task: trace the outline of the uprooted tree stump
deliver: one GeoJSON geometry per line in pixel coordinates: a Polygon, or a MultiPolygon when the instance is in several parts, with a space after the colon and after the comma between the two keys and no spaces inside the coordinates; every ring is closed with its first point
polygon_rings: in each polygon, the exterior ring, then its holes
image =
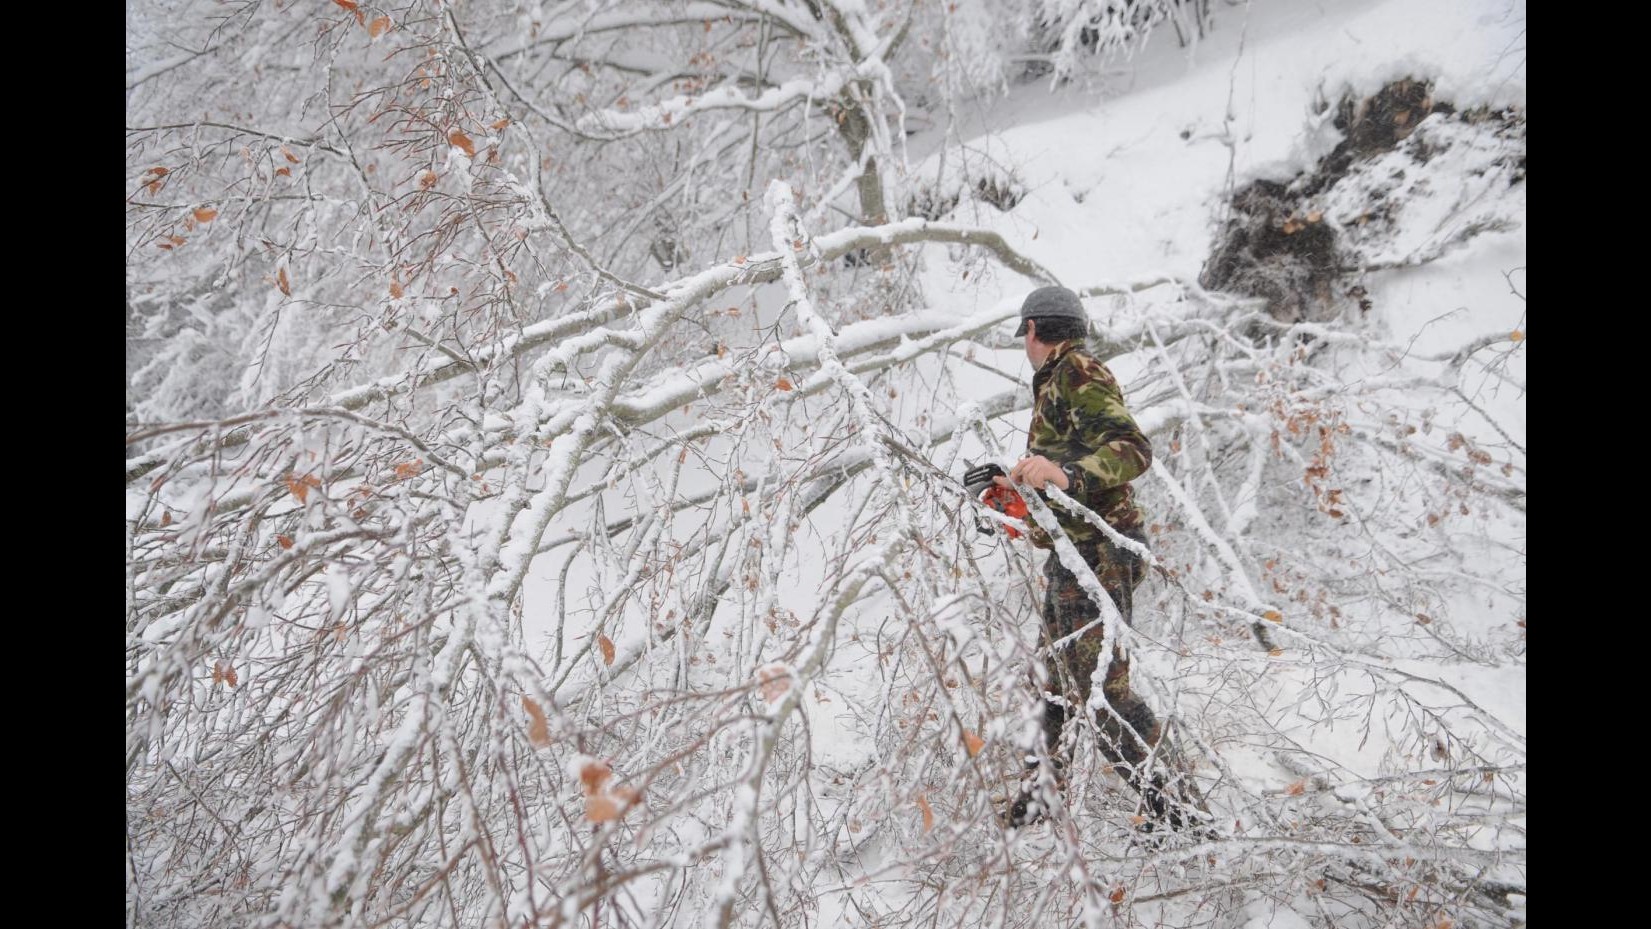
{"type": "Polygon", "coordinates": [[[1362,309],[1369,309],[1362,288],[1347,286],[1342,277],[1351,263],[1335,229],[1309,201],[1335,185],[1357,164],[1394,149],[1410,135],[1421,121],[1434,112],[1454,113],[1453,106],[1433,101],[1430,84],[1407,78],[1386,85],[1376,95],[1360,100],[1346,95],[1338,105],[1334,125],[1345,133],[1344,139],[1312,170],[1286,182],[1258,180],[1235,192],[1230,201],[1232,210],[1198,279],[1203,287],[1265,299],[1270,316],[1282,322],[1321,321],[1339,316],[1343,296],[1359,300],[1362,309]]]}

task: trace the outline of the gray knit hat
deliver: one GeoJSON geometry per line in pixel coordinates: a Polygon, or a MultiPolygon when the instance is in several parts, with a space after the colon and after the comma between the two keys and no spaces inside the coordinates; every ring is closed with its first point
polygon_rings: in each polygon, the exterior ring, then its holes
{"type": "Polygon", "coordinates": [[[1045,286],[1032,291],[1025,299],[1020,311],[1021,322],[1015,333],[1016,337],[1025,336],[1027,329],[1026,322],[1027,318],[1069,318],[1083,322],[1087,325],[1088,317],[1077,294],[1067,288],[1059,286],[1045,286]]]}

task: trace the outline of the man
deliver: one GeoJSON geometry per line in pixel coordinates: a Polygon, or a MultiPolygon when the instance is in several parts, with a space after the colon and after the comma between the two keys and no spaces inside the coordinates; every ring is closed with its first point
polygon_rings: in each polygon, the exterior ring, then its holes
{"type": "MultiPolygon", "coordinates": [[[[1034,290],[1023,303],[1018,331],[1034,369],[1034,403],[1026,455],[999,484],[1018,482],[1040,491],[1052,484],[1089,508],[1125,537],[1144,543],[1143,522],[1130,483],[1151,465],[1151,445],[1126,408],[1121,389],[1111,372],[1085,348],[1089,320],[1075,292],[1053,285],[1034,290]]],[[[1043,727],[1049,755],[1055,762],[1057,787],[1062,787],[1065,755],[1060,741],[1065,722],[1087,705],[1103,639],[1100,608],[1053,552],[1045,564],[1047,587],[1042,613],[1049,642],[1057,641],[1094,622],[1094,626],[1047,658],[1048,688],[1059,700],[1045,700],[1043,727]]],[[[1116,648],[1102,683],[1105,702],[1095,720],[1100,734],[1099,749],[1115,769],[1142,797],[1150,817],[1180,826],[1182,813],[1166,801],[1162,774],[1147,779],[1143,767],[1161,732],[1151,708],[1130,690],[1128,658],[1116,648]]],[[[1081,516],[1054,504],[1059,524],[1114,602],[1126,624],[1131,620],[1132,594],[1145,575],[1142,558],[1116,545],[1081,516]]],[[[1025,787],[1006,815],[1009,825],[1024,825],[1042,818],[1045,806],[1033,785],[1025,787]]],[[[1041,548],[1053,547],[1047,533],[1034,529],[1030,538],[1041,548]]]]}

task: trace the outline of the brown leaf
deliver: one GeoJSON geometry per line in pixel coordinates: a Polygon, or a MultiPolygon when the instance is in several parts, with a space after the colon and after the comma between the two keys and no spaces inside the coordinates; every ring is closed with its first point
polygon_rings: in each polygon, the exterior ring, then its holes
{"type": "Polygon", "coordinates": [[[300,163],[300,159],[287,147],[284,145],[280,147],[280,151],[287,161],[292,164],[296,164],[300,163]]]}
{"type": "Polygon", "coordinates": [[[1289,785],[1286,790],[1286,794],[1290,796],[1301,796],[1305,791],[1308,781],[1304,778],[1289,785]]]}
{"type": "Polygon", "coordinates": [[[1109,901],[1115,904],[1121,903],[1125,899],[1126,893],[1125,887],[1121,884],[1118,884],[1109,895],[1109,901]]]}
{"type": "Polygon", "coordinates": [[[777,379],[775,386],[779,391],[791,391],[794,389],[794,385],[787,378],[782,376],[777,379]]]}
{"type": "Polygon", "coordinates": [[[164,528],[172,523],[172,516],[170,511],[164,511],[159,522],[160,527],[164,528]]]}
{"type": "Polygon", "coordinates": [[[454,146],[460,149],[469,157],[474,157],[475,153],[475,148],[471,140],[465,133],[458,129],[450,130],[448,137],[448,141],[454,146]]]}
{"type": "Polygon", "coordinates": [[[604,664],[610,666],[612,665],[615,657],[615,647],[613,642],[604,634],[599,634],[598,639],[598,645],[602,653],[604,664]]]}
{"type": "Polygon", "coordinates": [[[511,123],[510,118],[504,117],[490,124],[490,128],[501,131],[507,128],[511,123]]]}
{"type": "Polygon", "coordinates": [[[1432,622],[1431,618],[1425,613],[1416,613],[1416,619],[1417,623],[1423,625],[1427,625],[1432,622]]]}
{"type": "Polygon", "coordinates": [[[595,795],[611,775],[611,768],[604,762],[593,759],[585,763],[579,770],[579,775],[584,793],[588,796],[595,795]]]}
{"type": "Polygon", "coordinates": [[[291,288],[286,269],[283,267],[278,271],[277,280],[277,284],[282,293],[287,296],[291,296],[291,288]]]}
{"type": "Polygon", "coordinates": [[[222,666],[222,662],[215,662],[212,669],[212,677],[214,685],[221,683],[223,679],[222,666]]]}
{"type": "Polygon", "coordinates": [[[932,810],[925,794],[919,793],[916,799],[917,804],[921,810],[923,823],[923,832],[927,833],[932,830],[934,819],[932,810]]]}
{"type": "Polygon", "coordinates": [[[1283,648],[1270,648],[1268,654],[1272,657],[1281,657],[1284,653],[1283,648]]]}
{"type": "Polygon", "coordinates": [[[149,168],[147,174],[157,178],[164,177],[170,173],[168,168],[160,166],[149,168]]]}
{"type": "Polygon", "coordinates": [[[1266,620],[1277,623],[1282,623],[1282,615],[1279,611],[1273,610],[1263,612],[1262,617],[1266,620]]]}
{"type": "Polygon", "coordinates": [[[1510,333],[1509,338],[1512,341],[1516,343],[1523,341],[1525,337],[1524,333],[1520,330],[1515,330],[1510,333]]]}
{"type": "Polygon", "coordinates": [[[758,675],[759,689],[765,702],[773,703],[782,698],[791,688],[791,678],[788,670],[784,665],[772,664],[759,669],[758,675]]]}
{"type": "Polygon", "coordinates": [[[403,296],[404,291],[402,285],[398,282],[393,280],[389,285],[389,292],[392,298],[399,299],[403,296]]]}
{"type": "Polygon", "coordinates": [[[612,798],[604,794],[586,796],[586,816],[591,822],[598,823],[607,822],[619,818],[619,808],[612,798]]]}
{"type": "Polygon", "coordinates": [[[427,171],[420,175],[419,182],[420,187],[427,190],[433,187],[438,181],[438,176],[432,171],[427,171]]]}
{"type": "Polygon", "coordinates": [[[193,218],[198,222],[203,224],[212,222],[217,217],[217,211],[209,207],[200,207],[193,210],[193,218]]]}
{"type": "Polygon", "coordinates": [[[522,701],[525,710],[531,718],[528,734],[530,743],[538,747],[548,747],[552,742],[548,728],[548,721],[543,711],[537,703],[527,697],[523,697],[522,701]]]}
{"type": "Polygon", "coordinates": [[[290,549],[293,547],[294,543],[293,539],[283,534],[278,534],[275,538],[282,549],[290,549]]]}
{"type": "Polygon", "coordinates": [[[376,39],[390,28],[390,19],[386,16],[379,16],[371,21],[368,27],[370,37],[376,39]]]}
{"type": "Polygon", "coordinates": [[[285,483],[291,493],[299,499],[301,503],[306,502],[308,489],[317,488],[321,485],[319,480],[311,474],[300,477],[290,474],[285,483]]]}
{"type": "Polygon", "coordinates": [[[333,2],[345,10],[353,12],[358,9],[358,3],[353,0],[333,0],[333,2]]]}
{"type": "Polygon", "coordinates": [[[968,752],[971,757],[978,755],[985,743],[983,739],[971,731],[966,730],[963,734],[964,741],[968,752]]]}
{"type": "Polygon", "coordinates": [[[277,169],[274,174],[278,176],[284,176],[291,177],[292,172],[291,172],[290,168],[284,166],[277,169]]]}
{"type": "Polygon", "coordinates": [[[395,477],[399,480],[411,478],[419,474],[422,470],[422,459],[416,459],[395,465],[394,470],[395,477]]]}

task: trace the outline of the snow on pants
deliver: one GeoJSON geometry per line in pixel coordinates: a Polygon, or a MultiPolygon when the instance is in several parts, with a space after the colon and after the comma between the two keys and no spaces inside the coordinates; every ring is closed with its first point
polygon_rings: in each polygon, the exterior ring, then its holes
{"type": "MultiPolygon", "coordinates": [[[[1106,706],[1101,707],[1096,718],[1101,753],[1133,785],[1136,772],[1160,737],[1160,725],[1148,705],[1131,691],[1129,661],[1116,647],[1102,685],[1106,706]]],[[[1057,641],[1098,619],[1101,609],[1052,552],[1044,568],[1048,584],[1042,613],[1049,642],[1057,641]]],[[[1064,697],[1070,707],[1085,707],[1091,694],[1091,679],[1101,652],[1104,630],[1098,621],[1093,628],[1049,656],[1046,662],[1049,690],[1064,697]]],[[[1076,543],[1077,551],[1092,568],[1126,623],[1131,622],[1133,592],[1145,577],[1145,565],[1141,558],[1103,537],[1076,543]]],[[[1045,700],[1044,734],[1051,756],[1056,758],[1061,732],[1068,715],[1065,707],[1045,700]]]]}

